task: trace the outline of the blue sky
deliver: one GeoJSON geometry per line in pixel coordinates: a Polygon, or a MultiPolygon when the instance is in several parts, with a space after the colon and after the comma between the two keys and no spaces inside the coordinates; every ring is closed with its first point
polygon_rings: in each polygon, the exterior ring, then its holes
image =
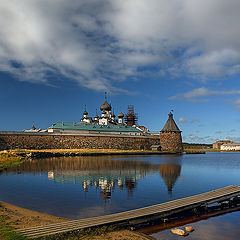
{"type": "Polygon", "coordinates": [[[93,116],[104,100],[104,92],[108,91],[108,98],[112,103],[115,113],[126,112],[128,105],[133,105],[139,116],[139,125],[143,125],[153,131],[160,131],[166,121],[170,110],[174,109],[174,117],[182,132],[184,142],[192,142],[211,143],[218,139],[230,139],[234,141],[240,141],[239,133],[240,89],[239,77],[240,73],[240,29],[238,25],[240,4],[238,0],[214,0],[210,1],[186,0],[175,0],[167,2],[163,0],[125,0],[121,1],[109,0],[68,1],[62,0],[21,0],[0,1],[0,82],[2,91],[0,95],[1,105],[1,130],[23,130],[31,127],[33,120],[38,128],[46,128],[55,122],[75,122],[80,120],[86,103],[89,115],[93,116]]]}

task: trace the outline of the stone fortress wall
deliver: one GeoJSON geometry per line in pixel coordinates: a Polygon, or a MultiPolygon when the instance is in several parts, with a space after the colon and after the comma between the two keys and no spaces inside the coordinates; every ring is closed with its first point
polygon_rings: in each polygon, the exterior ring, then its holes
{"type": "Polygon", "coordinates": [[[151,146],[160,146],[161,150],[175,152],[182,152],[183,150],[181,132],[173,119],[173,115],[170,111],[168,120],[158,136],[154,135],[129,135],[125,134],[119,135],[108,133],[85,133],[82,131],[77,131],[79,132],[74,134],[68,133],[40,132],[0,132],[0,150],[9,149],[109,149],[132,150],[151,150],[151,146]]]}
{"type": "Polygon", "coordinates": [[[97,135],[91,135],[93,134],[85,135],[65,135],[61,134],[39,133],[33,133],[11,132],[0,132],[0,150],[9,149],[78,149],[82,148],[87,149],[111,149],[134,150],[150,150],[152,145],[160,145],[160,140],[158,136],[131,136],[97,135]]]}

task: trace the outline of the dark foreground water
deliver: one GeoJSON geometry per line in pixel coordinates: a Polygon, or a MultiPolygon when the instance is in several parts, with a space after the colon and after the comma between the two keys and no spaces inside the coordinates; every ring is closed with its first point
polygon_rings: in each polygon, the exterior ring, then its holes
{"type": "Polygon", "coordinates": [[[198,155],[184,155],[180,156],[172,155],[133,156],[91,157],[58,158],[52,159],[45,159],[28,161],[17,167],[9,169],[0,174],[0,200],[26,208],[66,218],[75,219],[101,215],[133,209],[184,197],[189,196],[233,184],[240,185],[240,153],[209,153],[198,155]]]}
{"type": "MultiPolygon", "coordinates": [[[[189,234],[186,238],[188,240],[236,240],[240,239],[240,230],[239,226],[240,222],[240,211],[212,218],[206,220],[202,220],[197,222],[181,226],[180,228],[183,229],[184,226],[194,226],[195,231],[189,234]]],[[[149,232],[154,239],[159,240],[183,240],[183,237],[172,234],[169,230],[161,231],[157,231],[157,225],[153,233],[149,232]]]]}

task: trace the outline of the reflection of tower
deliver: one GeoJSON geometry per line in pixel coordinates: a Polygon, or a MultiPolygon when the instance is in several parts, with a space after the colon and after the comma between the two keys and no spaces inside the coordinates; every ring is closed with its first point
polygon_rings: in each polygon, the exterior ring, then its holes
{"type": "Polygon", "coordinates": [[[133,190],[136,186],[136,180],[133,178],[126,178],[125,181],[125,185],[128,191],[129,196],[131,193],[132,195],[133,190]]]}
{"type": "Polygon", "coordinates": [[[127,126],[132,126],[137,124],[137,116],[134,112],[134,109],[132,105],[128,106],[128,112],[125,117],[125,122],[127,126]]]}
{"type": "Polygon", "coordinates": [[[168,192],[171,193],[172,191],[172,189],[177,179],[180,175],[181,171],[181,167],[180,165],[172,164],[161,164],[160,167],[160,173],[163,178],[166,185],[168,189],[168,192]]]}

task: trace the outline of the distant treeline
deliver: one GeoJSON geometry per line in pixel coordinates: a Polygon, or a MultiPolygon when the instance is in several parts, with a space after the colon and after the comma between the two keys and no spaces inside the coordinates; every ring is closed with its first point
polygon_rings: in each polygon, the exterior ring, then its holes
{"type": "Polygon", "coordinates": [[[186,149],[207,149],[212,148],[212,144],[205,144],[191,143],[183,143],[183,148],[186,149]]]}

